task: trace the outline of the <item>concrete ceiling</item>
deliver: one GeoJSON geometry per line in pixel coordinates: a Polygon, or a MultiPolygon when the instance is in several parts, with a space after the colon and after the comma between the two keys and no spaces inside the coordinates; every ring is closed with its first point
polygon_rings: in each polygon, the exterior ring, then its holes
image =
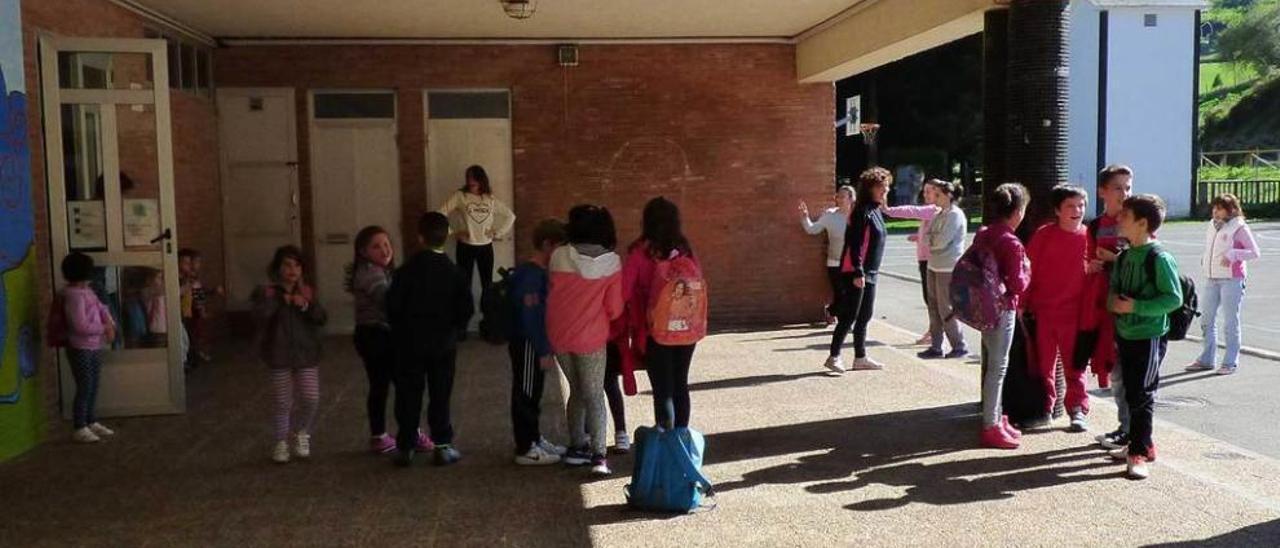
{"type": "Polygon", "coordinates": [[[217,38],[376,38],[431,39],[513,39],[774,38],[792,38],[867,0],[538,0],[536,15],[523,21],[507,18],[498,0],[116,0],[131,3],[162,14],[196,30],[217,38]]]}

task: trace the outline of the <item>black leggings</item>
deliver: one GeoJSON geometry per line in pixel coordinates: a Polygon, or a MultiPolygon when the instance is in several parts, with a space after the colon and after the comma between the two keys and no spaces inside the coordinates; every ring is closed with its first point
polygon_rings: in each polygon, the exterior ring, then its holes
{"type": "Polygon", "coordinates": [[[464,275],[465,286],[470,290],[472,286],[473,266],[478,267],[482,292],[487,289],[493,284],[494,256],[494,251],[492,243],[481,246],[474,246],[458,241],[456,245],[456,255],[458,267],[464,275]]]}
{"type": "Polygon", "coordinates": [[[845,273],[842,277],[842,283],[847,289],[844,300],[838,308],[838,319],[830,348],[830,356],[839,356],[845,339],[851,329],[853,330],[855,358],[866,358],[865,344],[867,327],[873,315],[876,287],[875,283],[867,282],[863,288],[859,288],[853,284],[853,276],[845,273]]]}
{"type": "Polygon", "coordinates": [[[646,367],[651,383],[654,400],[655,420],[657,425],[667,429],[674,427],[687,427],[690,419],[691,409],[688,381],[689,370],[693,353],[696,345],[678,346],[666,346],[656,343],[651,337],[647,342],[645,361],[646,367]]]}
{"type": "Polygon", "coordinates": [[[929,303],[929,293],[927,287],[928,261],[918,261],[920,279],[921,283],[922,297],[927,307],[929,303]]]}
{"type": "Polygon", "coordinates": [[[832,291],[832,298],[826,308],[828,314],[832,316],[838,316],[837,311],[844,296],[845,291],[845,287],[841,282],[841,278],[840,267],[827,267],[827,272],[828,278],[832,291]]]}
{"type": "Polygon", "coordinates": [[[611,342],[607,344],[606,365],[604,380],[604,389],[613,421],[615,432],[625,432],[627,428],[623,395],[620,387],[621,371],[621,355],[617,345],[611,342]]]}
{"type": "Polygon", "coordinates": [[[356,350],[364,362],[369,384],[369,390],[366,404],[371,435],[379,435],[386,432],[386,406],[395,366],[395,354],[390,332],[386,329],[374,326],[360,325],[356,327],[354,339],[356,350]]]}

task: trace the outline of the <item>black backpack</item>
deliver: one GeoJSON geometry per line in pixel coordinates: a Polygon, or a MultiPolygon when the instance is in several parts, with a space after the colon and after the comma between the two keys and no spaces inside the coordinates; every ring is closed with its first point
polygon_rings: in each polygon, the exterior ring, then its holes
{"type": "MultiPolygon", "coordinates": [[[[1196,291],[1196,286],[1193,279],[1179,272],[1179,279],[1182,295],[1182,303],[1179,307],[1168,314],[1169,322],[1169,330],[1166,336],[1169,341],[1179,341],[1184,340],[1195,318],[1199,316],[1198,307],[1198,297],[1196,291]]],[[[1154,280],[1156,276],[1156,270],[1155,259],[1159,253],[1164,252],[1163,248],[1158,245],[1147,254],[1144,262],[1146,271],[1149,279],[1154,280]]]]}
{"type": "Polygon", "coordinates": [[[485,340],[493,344],[504,344],[509,340],[514,324],[514,312],[509,302],[510,296],[512,269],[499,268],[497,272],[499,279],[482,292],[480,303],[480,308],[483,316],[479,326],[479,335],[485,340]]]}

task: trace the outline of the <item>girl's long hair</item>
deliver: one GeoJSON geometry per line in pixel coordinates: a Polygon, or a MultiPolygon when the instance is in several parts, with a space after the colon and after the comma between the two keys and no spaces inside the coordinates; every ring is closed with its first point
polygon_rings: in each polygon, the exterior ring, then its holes
{"type": "MultiPolygon", "coordinates": [[[[354,249],[353,261],[345,266],[344,279],[344,289],[350,293],[354,293],[354,284],[356,272],[363,263],[372,263],[364,256],[363,251],[378,234],[386,234],[390,239],[390,234],[379,225],[371,225],[365,227],[358,232],[353,245],[354,249]]],[[[394,257],[392,261],[386,268],[395,269],[394,257]]]]}
{"type": "Polygon", "coordinates": [[[656,259],[664,259],[669,258],[673,250],[685,255],[692,257],[693,251],[687,239],[683,233],[680,213],[677,205],[664,197],[660,196],[650,200],[646,205],[643,211],[643,225],[641,238],[636,243],[647,242],[650,256],[656,259]]]}
{"type": "Polygon", "coordinates": [[[277,248],[269,265],[268,270],[269,279],[274,283],[279,283],[279,272],[281,267],[286,259],[292,259],[302,266],[302,276],[300,282],[305,284],[308,272],[308,268],[301,249],[294,245],[287,245],[277,248]]]}
{"type": "Polygon", "coordinates": [[[464,183],[460,190],[465,193],[469,191],[468,180],[475,180],[480,186],[480,195],[487,195],[492,194],[489,178],[483,167],[479,165],[471,165],[465,171],[464,183]]]}

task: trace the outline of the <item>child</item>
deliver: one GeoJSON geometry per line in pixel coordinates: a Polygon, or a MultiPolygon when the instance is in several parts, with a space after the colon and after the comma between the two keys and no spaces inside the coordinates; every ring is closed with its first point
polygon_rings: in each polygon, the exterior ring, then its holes
{"type": "Polygon", "coordinates": [[[1213,370],[1216,350],[1216,321],[1218,308],[1221,303],[1225,320],[1226,351],[1218,375],[1231,375],[1237,370],[1241,343],[1240,330],[1240,315],[1247,276],[1245,262],[1260,257],[1260,250],[1247,224],[1238,198],[1232,194],[1221,194],[1211,201],[1213,217],[1206,230],[1206,248],[1202,258],[1202,266],[1205,278],[1205,304],[1202,311],[1203,349],[1198,359],[1186,368],[1187,371],[1213,370]]]}
{"type": "Polygon", "coordinates": [[[1116,366],[1115,323],[1108,307],[1110,276],[1119,253],[1130,245],[1119,232],[1118,219],[1124,203],[1132,194],[1134,172],[1127,165],[1110,165],[1099,173],[1098,194],[1104,205],[1104,213],[1090,222],[1087,231],[1089,241],[1087,255],[1091,262],[1087,306],[1081,310],[1081,324],[1084,329],[1096,328],[1097,334],[1096,345],[1090,359],[1092,370],[1099,375],[1099,385],[1105,387],[1109,384],[1118,409],[1119,425],[1115,431],[1100,435],[1095,438],[1104,448],[1113,449],[1127,446],[1130,421],[1121,372],[1116,366]]]}
{"type": "Polygon", "coordinates": [[[1055,371],[1061,355],[1066,381],[1066,404],[1070,417],[1070,432],[1087,432],[1086,416],[1089,409],[1083,370],[1074,365],[1076,342],[1080,329],[1079,321],[1087,274],[1098,267],[1088,259],[1088,233],[1082,223],[1087,204],[1087,194],[1080,186],[1058,185],[1051,190],[1050,196],[1057,219],[1038,228],[1029,242],[1027,254],[1033,268],[1024,308],[1035,316],[1037,326],[1035,338],[1038,376],[1045,391],[1045,415],[1050,416],[1056,403],[1055,371]]]}
{"type": "MultiPolygon", "coordinates": [[[[386,313],[386,295],[394,268],[394,252],[389,234],[381,226],[364,227],[356,236],[354,244],[354,261],[348,267],[345,287],[354,297],[356,327],[354,337],[355,346],[364,363],[369,383],[369,389],[366,404],[371,435],[370,448],[374,454],[389,453],[395,449],[395,440],[386,432],[386,404],[395,366],[395,352],[386,313]]],[[[427,451],[432,449],[430,439],[419,429],[417,449],[427,451]]]]}
{"type": "Polygon", "coordinates": [[[696,344],[684,345],[666,345],[658,343],[649,336],[648,317],[651,293],[662,289],[654,287],[657,262],[683,256],[697,261],[691,246],[683,234],[679,209],[674,203],[661,196],[648,201],[643,211],[643,227],[641,237],[631,244],[623,276],[623,284],[628,316],[628,328],[637,353],[643,357],[653,391],[655,423],[666,430],[688,427],[691,414],[691,402],[688,384],[689,371],[696,344]]]}
{"type": "Polygon", "coordinates": [[[563,461],[570,465],[591,464],[591,472],[596,475],[607,475],[611,473],[606,461],[607,421],[603,389],[606,365],[606,346],[611,322],[622,314],[621,259],[613,250],[616,245],[616,234],[612,217],[606,208],[589,205],[579,205],[570,210],[566,233],[568,244],[557,248],[550,257],[550,280],[546,314],[548,338],[569,381],[568,424],[572,446],[563,461]]]}
{"type": "MultiPolygon", "coordinates": [[[[935,204],[936,190],[931,185],[925,184],[922,189],[921,194],[924,205],[905,205],[881,208],[885,216],[904,219],[916,219],[920,221],[920,225],[916,233],[909,236],[908,240],[915,243],[920,282],[923,299],[928,309],[930,300],[928,285],[928,264],[931,253],[927,237],[933,220],[940,209],[935,204]]],[[[933,344],[933,337],[931,331],[927,331],[916,341],[917,345],[933,344]]]]}
{"type": "Polygon", "coordinates": [[[73,407],[74,441],[82,443],[91,443],[100,441],[102,437],[113,435],[114,431],[97,422],[95,412],[99,378],[102,365],[102,347],[115,339],[116,326],[108,308],[100,301],[90,284],[95,268],[92,258],[82,253],[74,252],[64,258],[61,264],[61,270],[67,284],[61,294],[66,337],[66,353],[76,385],[73,407]]]}
{"type": "Polygon", "coordinates": [[[510,303],[515,321],[508,346],[512,369],[511,413],[516,449],[515,464],[529,466],[557,464],[565,452],[564,448],[549,443],[541,435],[539,426],[540,410],[546,372],[556,367],[556,361],[546,330],[546,305],[548,289],[547,267],[553,253],[565,240],[564,223],[554,219],[546,219],[535,227],[533,236],[534,252],[527,261],[518,266],[510,278],[510,303]]]}
{"type": "Polygon", "coordinates": [[[924,242],[930,253],[927,264],[926,283],[928,296],[930,347],[917,355],[923,359],[945,358],[950,359],[965,358],[968,353],[959,322],[952,313],[949,287],[955,265],[963,252],[968,222],[964,213],[955,202],[963,195],[963,186],[953,182],[930,179],[926,184],[926,188],[932,188],[933,199],[938,211],[924,237],[924,242]],[[944,331],[951,348],[950,352],[944,354],[942,348],[944,331]]]}
{"type": "Polygon", "coordinates": [[[855,191],[852,186],[845,185],[838,188],[835,197],[836,207],[826,209],[816,223],[810,219],[808,205],[802,201],[799,206],[799,210],[802,214],[802,225],[807,234],[816,235],[826,231],[828,244],[826,258],[826,265],[829,281],[832,287],[832,299],[830,304],[824,308],[824,314],[831,325],[835,307],[842,301],[843,285],[839,283],[840,279],[839,266],[844,243],[844,236],[848,220],[853,208],[855,191]]]}
{"type": "Polygon", "coordinates": [[[1021,433],[1009,424],[1007,416],[1003,415],[1001,400],[1014,330],[1016,313],[1030,280],[1030,267],[1024,246],[1014,232],[1024,219],[1029,200],[1026,188],[1017,183],[1005,183],[996,188],[988,199],[989,224],[976,234],[972,247],[992,255],[1004,285],[1000,321],[994,329],[982,332],[983,381],[982,386],[982,427],[980,445],[987,448],[1014,449],[1020,446],[1021,433]]]}
{"type": "Polygon", "coordinates": [[[610,323],[610,336],[606,348],[606,362],[604,388],[610,415],[612,419],[615,433],[614,438],[614,445],[610,450],[615,453],[622,454],[629,453],[631,444],[626,421],[624,395],[624,389],[621,385],[624,378],[629,378],[627,392],[634,395],[634,368],[632,351],[626,332],[626,317],[624,309],[624,314],[610,323]]]}
{"type": "Polygon", "coordinates": [[[419,443],[418,434],[424,389],[429,390],[427,416],[435,466],[445,466],[457,462],[462,456],[453,446],[453,429],[449,412],[456,364],[457,333],[465,329],[474,311],[472,297],[464,276],[443,251],[449,232],[449,219],[443,214],[429,211],[418,220],[419,243],[426,248],[398,270],[386,295],[387,317],[397,355],[394,379],[396,390],[395,414],[398,425],[396,466],[411,467],[419,443]]]}
{"type": "Polygon", "coordinates": [[[272,459],[278,463],[287,463],[290,459],[288,436],[292,427],[295,433],[293,455],[302,458],[310,457],[310,432],[318,406],[319,392],[318,370],[323,333],[321,328],[327,322],[327,314],[304,279],[305,269],[301,249],[288,244],[276,250],[268,271],[272,283],[256,289],[253,295],[254,315],[260,325],[257,344],[261,358],[270,368],[274,403],[275,431],[272,459]],[[296,397],[299,407],[297,414],[290,414],[296,397]]]}
{"type": "Polygon", "coordinates": [[[146,273],[146,285],[142,291],[147,329],[147,347],[163,347],[167,342],[167,309],[163,274],[162,270],[147,268],[146,273]]]}
{"type": "Polygon", "coordinates": [[[1148,463],[1156,458],[1152,432],[1155,394],[1159,380],[1159,369],[1167,348],[1168,314],[1182,305],[1182,293],[1176,261],[1159,245],[1154,236],[1164,221],[1165,209],[1163,201],[1155,195],[1138,195],[1125,200],[1119,219],[1119,233],[1130,242],[1130,246],[1117,261],[1111,276],[1109,308],[1116,317],[1116,340],[1119,364],[1123,377],[1131,424],[1128,447],[1114,450],[1111,454],[1115,459],[1127,459],[1127,472],[1132,479],[1146,479],[1149,475],[1148,463]]]}
{"type": "MultiPolygon", "coordinates": [[[[208,298],[211,291],[205,287],[201,279],[202,257],[197,250],[189,248],[179,249],[179,266],[182,321],[190,339],[191,357],[188,364],[193,367],[202,362],[208,364],[213,358],[205,351],[203,326],[208,316],[208,298]]],[[[225,293],[223,287],[219,286],[211,292],[220,296],[225,293]]]]}

